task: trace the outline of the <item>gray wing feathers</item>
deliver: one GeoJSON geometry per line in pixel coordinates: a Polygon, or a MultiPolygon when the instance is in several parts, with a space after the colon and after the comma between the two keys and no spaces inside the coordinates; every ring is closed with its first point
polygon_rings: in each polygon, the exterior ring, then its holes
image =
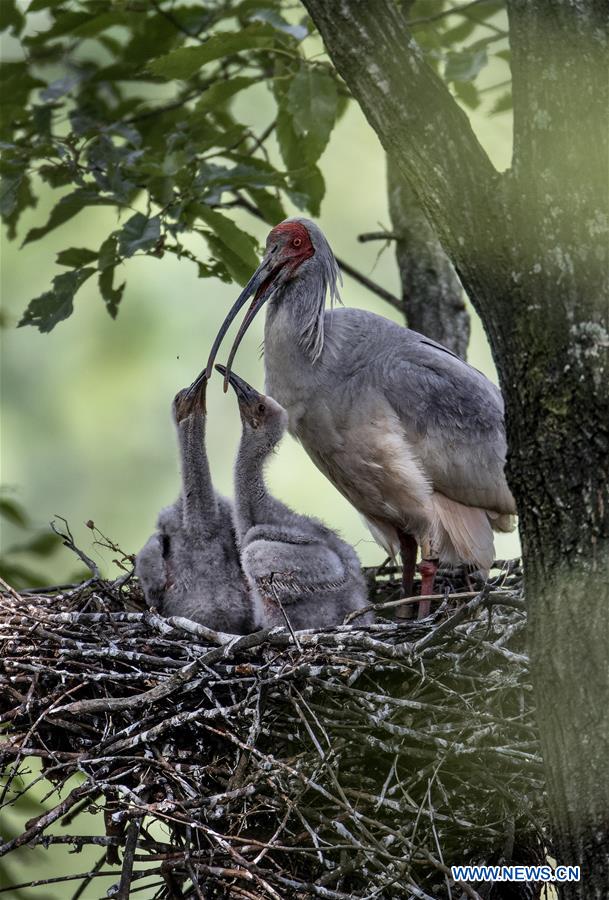
{"type": "Polygon", "coordinates": [[[331,593],[343,589],[348,579],[349,574],[340,558],[331,550],[319,544],[300,545],[296,551],[296,544],[258,539],[249,543],[243,553],[243,560],[247,571],[273,595],[277,596],[283,604],[291,604],[320,592],[331,593]]]}
{"type": "Polygon", "coordinates": [[[397,324],[361,310],[346,309],[332,311],[333,320],[327,324],[327,333],[330,337],[326,363],[331,367],[334,358],[333,343],[342,347],[340,363],[346,377],[347,402],[356,403],[369,386],[378,387],[399,418],[408,441],[416,453],[435,490],[460,503],[486,508],[501,513],[515,513],[515,505],[504,476],[506,446],[501,392],[484,375],[435,342],[397,324]],[[352,347],[345,359],[345,347],[352,347]]]}
{"type": "MultiPolygon", "coordinates": [[[[255,525],[244,538],[242,544],[242,565],[252,588],[256,625],[266,627],[285,624],[284,612],[294,629],[323,627],[339,623],[350,612],[367,604],[367,589],[355,551],[328,529],[323,528],[323,539],[299,530],[255,525]]],[[[362,623],[372,621],[371,615],[362,616],[362,623]]],[[[315,529],[321,527],[314,522],[315,529]]]]}

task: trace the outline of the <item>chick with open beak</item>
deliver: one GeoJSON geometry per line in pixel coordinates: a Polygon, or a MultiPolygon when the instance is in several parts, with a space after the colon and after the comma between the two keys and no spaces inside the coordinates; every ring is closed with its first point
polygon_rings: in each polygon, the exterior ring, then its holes
{"type": "Polygon", "coordinates": [[[281,439],[287,427],[287,415],[285,411],[274,399],[259,392],[233,372],[227,372],[226,367],[217,364],[216,369],[225,376],[235,392],[237,399],[242,423],[244,430],[249,436],[249,442],[266,448],[270,451],[281,439]]]}
{"type": "Polygon", "coordinates": [[[173,402],[173,416],[177,426],[189,416],[193,414],[199,413],[205,416],[207,411],[206,406],[206,392],[208,380],[206,373],[202,372],[189,387],[181,390],[175,395],[173,402]]]}
{"type": "MultiPolygon", "coordinates": [[[[241,552],[241,563],[251,591],[255,627],[268,627],[287,624],[294,630],[339,624],[350,613],[367,605],[367,592],[358,557],[353,549],[320,521],[294,512],[270,494],[265,483],[264,466],[274,448],[282,438],[287,426],[287,413],[275,400],[258,392],[234,373],[221,366],[216,367],[227,379],[236,393],[242,421],[242,434],[235,466],[235,527],[241,552]]],[[[369,612],[360,617],[364,623],[372,620],[369,612]]]]}
{"type": "Polygon", "coordinates": [[[136,572],[149,605],[159,608],[164,615],[185,617],[218,631],[233,633],[247,633],[252,627],[251,603],[247,584],[244,578],[235,541],[230,502],[216,493],[212,481],[205,447],[206,413],[205,401],[207,378],[203,372],[189,388],[181,389],[173,399],[172,410],[178,441],[181,475],[181,490],[178,499],[159,513],[156,530],[136,557],[136,572]]]}

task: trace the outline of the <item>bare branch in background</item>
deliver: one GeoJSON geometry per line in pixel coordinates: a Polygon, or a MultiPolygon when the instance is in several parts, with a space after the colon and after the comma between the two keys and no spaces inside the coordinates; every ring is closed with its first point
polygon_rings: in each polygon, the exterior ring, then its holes
{"type": "Polygon", "coordinates": [[[402,289],[402,309],[409,327],[441,343],[465,359],[467,354],[470,332],[469,315],[465,306],[463,289],[452,265],[427,219],[417,202],[411,188],[388,156],[387,161],[387,174],[389,205],[393,229],[396,236],[396,254],[402,289]]]}

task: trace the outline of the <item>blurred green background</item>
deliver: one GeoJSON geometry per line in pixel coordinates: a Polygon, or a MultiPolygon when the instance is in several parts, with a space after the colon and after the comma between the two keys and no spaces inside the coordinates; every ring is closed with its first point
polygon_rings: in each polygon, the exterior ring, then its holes
{"type": "MultiPolygon", "coordinates": [[[[93,281],[87,283],[77,297],[75,314],[49,334],[15,326],[29,299],[45,291],[57,270],[54,253],[72,244],[96,246],[118,221],[115,214],[102,208],[85,211],[42,241],[22,248],[3,237],[1,286],[4,326],[2,333],[1,481],[42,529],[57,513],[67,519],[78,542],[108,574],[116,574],[109,554],[92,545],[92,535],[83,524],[90,519],[127,552],[137,552],[153,529],[159,508],[175,499],[178,488],[177,461],[169,409],[177,389],[191,382],[206,360],[210,344],[239,287],[197,278],[195,266],[186,260],[135,258],[126,263],[128,284],[116,322],[109,318],[93,281]]],[[[392,292],[399,294],[397,267],[391,246],[377,258],[380,244],[356,242],[358,233],[390,226],[385,185],[385,158],[377,138],[353,103],[335,129],[321,163],[328,188],[319,222],[336,252],[392,292]]],[[[287,435],[268,472],[272,490],[297,510],[319,516],[355,545],[364,565],[380,562],[382,554],[357,514],[309,460],[300,446],[287,435]]],[[[208,389],[208,444],[216,486],[226,494],[232,493],[232,464],[239,433],[239,420],[232,395],[223,395],[219,378],[208,389]]],[[[512,126],[508,114],[487,118],[483,108],[469,114],[480,139],[499,169],[509,165],[512,126]]],[[[263,366],[259,355],[264,321],[261,315],[248,333],[236,360],[236,371],[257,386],[263,385],[263,366]]],[[[235,112],[258,130],[268,119],[271,100],[264,85],[249,88],[235,103],[235,112]]],[[[342,292],[345,303],[400,320],[397,311],[346,276],[342,292]]],[[[493,364],[481,325],[473,313],[469,360],[496,381],[493,364]]],[[[43,562],[49,578],[60,581],[71,577],[80,564],[66,549],[43,562]]],[[[18,233],[47,220],[52,195],[42,187],[42,202],[23,216],[18,233]]],[[[245,213],[235,213],[235,220],[263,242],[267,228],[245,213]]],[[[498,536],[496,547],[498,557],[518,554],[517,535],[498,536]]],[[[1,539],[3,551],[22,538],[19,529],[3,521],[1,539]]],[[[484,80],[498,80],[490,65],[484,80]]]]}

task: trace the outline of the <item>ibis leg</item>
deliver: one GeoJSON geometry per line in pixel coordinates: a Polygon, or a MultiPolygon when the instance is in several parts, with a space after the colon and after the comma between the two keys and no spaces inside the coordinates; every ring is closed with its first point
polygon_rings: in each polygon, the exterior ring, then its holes
{"type": "MultiPolygon", "coordinates": [[[[413,593],[413,587],[418,547],[416,539],[410,534],[400,531],[399,536],[403,570],[402,579],[402,593],[404,597],[410,597],[413,593]]],[[[411,618],[412,609],[407,606],[398,607],[397,618],[411,618]]]]}
{"type": "Polygon", "coordinates": [[[434,582],[439,563],[439,559],[424,558],[419,565],[419,571],[422,577],[421,588],[421,595],[422,599],[418,608],[418,618],[424,618],[430,613],[431,601],[422,598],[433,594],[434,582]]]}

